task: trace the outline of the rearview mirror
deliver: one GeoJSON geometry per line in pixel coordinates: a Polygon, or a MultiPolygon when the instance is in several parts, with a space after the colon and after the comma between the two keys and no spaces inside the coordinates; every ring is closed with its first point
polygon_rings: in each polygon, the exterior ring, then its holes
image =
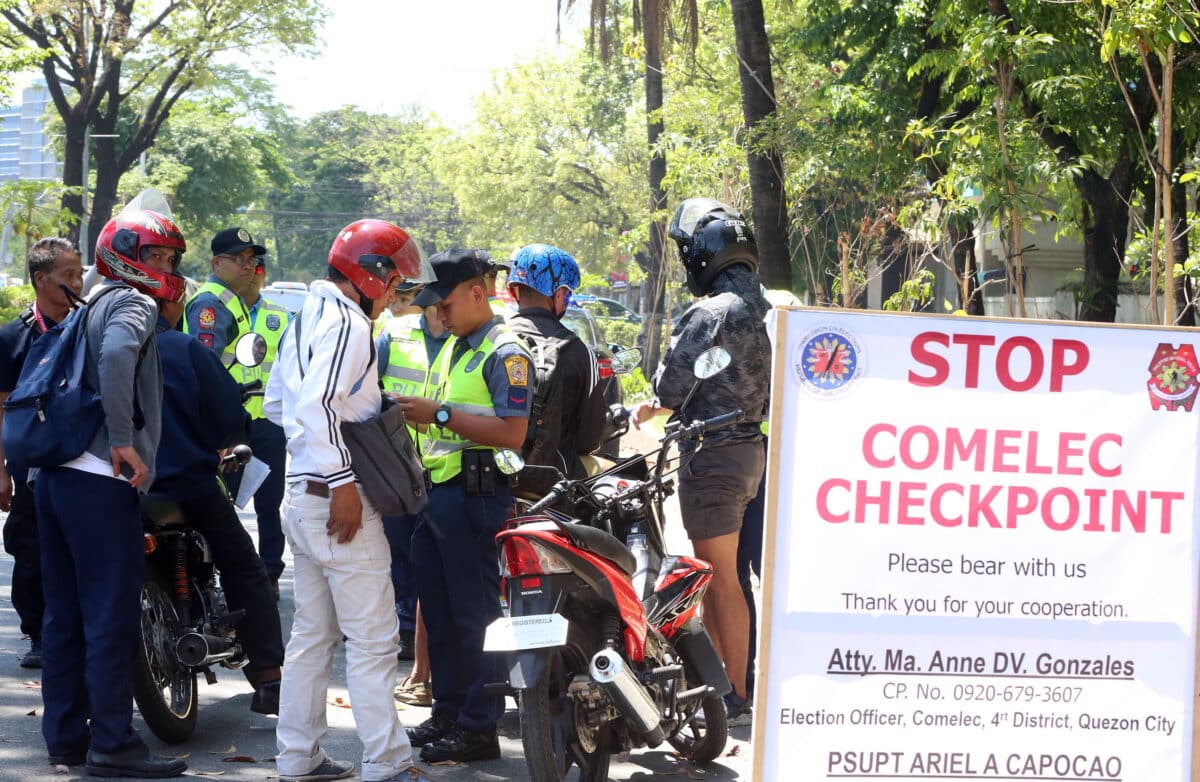
{"type": "Polygon", "coordinates": [[[502,449],[495,452],[495,460],[497,468],[503,475],[513,475],[521,471],[525,466],[525,461],[519,453],[509,449],[502,449]]]}
{"type": "Polygon", "coordinates": [[[696,378],[703,380],[711,377],[723,371],[731,363],[731,354],[721,346],[715,346],[703,352],[696,360],[694,366],[694,374],[696,378]]]}
{"type": "Polygon", "coordinates": [[[247,333],[240,337],[235,344],[235,358],[238,364],[248,368],[256,367],[264,362],[267,351],[267,344],[265,339],[262,335],[255,333],[247,333]]]}
{"type": "Polygon", "coordinates": [[[616,352],[613,363],[613,371],[617,374],[622,374],[631,372],[640,365],[643,355],[641,348],[628,348],[616,352]]]}

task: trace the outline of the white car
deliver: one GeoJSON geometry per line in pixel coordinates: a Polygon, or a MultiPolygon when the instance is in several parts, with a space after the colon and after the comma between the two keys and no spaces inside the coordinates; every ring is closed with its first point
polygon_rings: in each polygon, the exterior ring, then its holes
{"type": "Polygon", "coordinates": [[[262,296],[271,301],[282,306],[294,314],[300,311],[308,294],[308,287],[305,283],[297,282],[273,282],[264,287],[261,292],[262,296]]]}

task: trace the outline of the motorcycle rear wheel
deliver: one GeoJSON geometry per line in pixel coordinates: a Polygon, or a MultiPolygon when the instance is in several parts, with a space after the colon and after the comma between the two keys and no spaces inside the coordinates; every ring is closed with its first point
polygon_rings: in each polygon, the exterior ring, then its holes
{"type": "Polygon", "coordinates": [[[134,670],[134,699],[148,727],[162,741],[174,744],[188,740],[194,734],[198,713],[196,674],[178,660],[174,649],[182,631],[168,588],[158,579],[148,573],[142,591],[141,633],[134,670]]]}
{"type": "Polygon", "coordinates": [[[728,736],[728,726],[724,699],[720,695],[712,694],[703,699],[700,709],[692,719],[668,739],[670,744],[689,761],[697,765],[704,765],[716,759],[724,750],[728,736]]]}
{"type": "Polygon", "coordinates": [[[578,732],[575,704],[566,691],[574,675],[586,671],[585,657],[579,647],[572,645],[552,651],[549,663],[533,688],[522,691],[519,700],[520,730],[531,782],[561,782],[573,764],[579,767],[579,782],[603,782],[608,779],[612,745],[611,732],[604,726],[585,742],[593,747],[590,752],[578,732]]]}

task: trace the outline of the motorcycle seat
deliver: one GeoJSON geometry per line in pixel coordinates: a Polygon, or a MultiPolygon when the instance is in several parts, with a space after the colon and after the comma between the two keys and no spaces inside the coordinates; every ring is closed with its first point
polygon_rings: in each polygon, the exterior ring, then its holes
{"type": "Polygon", "coordinates": [[[632,576],[636,570],[637,564],[635,557],[623,543],[615,537],[602,530],[580,524],[559,524],[560,528],[569,539],[578,547],[596,554],[611,561],[628,575],[632,576]]]}
{"type": "Polygon", "coordinates": [[[142,496],[140,500],[140,509],[144,524],[158,526],[183,526],[186,522],[179,505],[164,494],[148,494],[142,496]]]}

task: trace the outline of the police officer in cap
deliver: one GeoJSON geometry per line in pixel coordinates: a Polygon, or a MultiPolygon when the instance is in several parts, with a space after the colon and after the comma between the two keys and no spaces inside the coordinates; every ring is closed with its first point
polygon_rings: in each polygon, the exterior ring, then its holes
{"type": "MultiPolygon", "coordinates": [[[[284,569],[283,557],[285,541],[281,526],[280,509],[285,488],[286,440],[282,428],[264,417],[262,396],[252,396],[245,402],[245,409],[252,419],[249,444],[255,456],[270,468],[270,473],[254,495],[254,505],[257,517],[259,555],[270,579],[275,598],[279,598],[279,579],[284,569]]],[[[258,367],[245,367],[236,363],[229,368],[234,379],[243,384],[258,380],[266,387],[277,355],[279,343],[291,315],[286,308],[260,295],[266,279],[265,256],[258,255],[253,275],[242,295],[247,308],[250,329],[264,338],[268,349],[263,361],[258,367]]],[[[225,481],[232,495],[236,497],[242,477],[241,471],[228,474],[225,481]]]]}
{"type": "Polygon", "coordinates": [[[430,259],[438,281],[426,286],[414,302],[421,306],[435,304],[452,336],[436,361],[439,381],[430,398],[411,396],[397,399],[409,421],[425,426],[421,435],[423,460],[433,483],[427,511],[420,518],[413,536],[411,559],[416,574],[421,607],[428,630],[434,701],[431,717],[409,733],[413,746],[422,746],[421,759],[429,762],[485,760],[500,757],[495,725],[503,711],[503,698],[482,694],[485,684],[503,680],[498,657],[483,654],[485,628],[500,615],[500,582],[493,539],[503,527],[511,505],[511,493],[493,458],[497,448],[520,449],[525,439],[534,380],[529,354],[490,306],[484,277],[489,268],[483,252],[475,250],[450,250],[430,259]]]}
{"type": "Polygon", "coordinates": [[[233,347],[238,337],[251,329],[249,312],[242,297],[254,276],[258,257],[266,253],[265,247],[255,243],[247,230],[238,226],[219,231],[211,241],[212,257],[211,261],[212,271],[207,281],[186,305],[184,331],[197,337],[201,343],[217,352],[226,366],[231,367],[234,363],[233,347]]]}

